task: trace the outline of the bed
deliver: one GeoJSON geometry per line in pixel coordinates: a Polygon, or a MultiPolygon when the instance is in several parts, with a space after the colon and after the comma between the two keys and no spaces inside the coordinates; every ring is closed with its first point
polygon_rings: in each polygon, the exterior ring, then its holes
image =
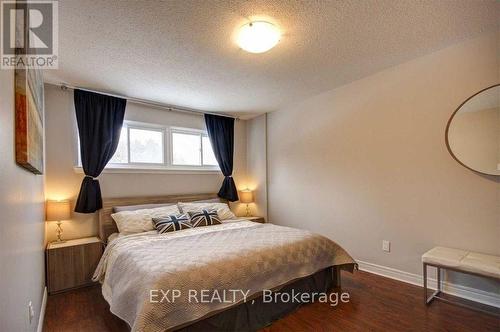
{"type": "Polygon", "coordinates": [[[220,331],[254,331],[267,325],[297,308],[302,302],[272,296],[272,294],[313,293],[327,292],[333,287],[340,287],[340,269],[354,271],[356,263],[347,252],[334,242],[324,237],[307,231],[270,224],[260,224],[240,218],[226,221],[219,225],[200,227],[163,234],[153,231],[121,236],[114,235],[112,241],[107,242],[111,235],[118,233],[112,217],[113,207],[143,204],[159,204],[213,200],[218,199],[216,194],[195,194],[170,196],[105,199],[99,214],[99,227],[101,239],[108,243],[93,278],[102,282],[102,294],[109,304],[111,312],[128,323],[133,331],[168,331],[172,330],[195,331],[215,330],[220,331]]]}

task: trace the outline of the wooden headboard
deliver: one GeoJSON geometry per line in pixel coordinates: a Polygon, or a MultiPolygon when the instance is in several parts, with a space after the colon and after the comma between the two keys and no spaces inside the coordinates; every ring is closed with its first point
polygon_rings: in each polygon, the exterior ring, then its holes
{"type": "Polygon", "coordinates": [[[216,193],[208,193],[206,194],[189,194],[171,195],[161,196],[139,197],[113,198],[103,199],[103,208],[98,212],[99,220],[99,234],[102,241],[107,242],[108,237],[112,234],[118,232],[116,224],[110,215],[114,212],[112,207],[121,206],[125,206],[147,204],[157,204],[168,203],[187,202],[214,199],[220,199],[222,203],[226,201],[219,198],[216,193]]]}

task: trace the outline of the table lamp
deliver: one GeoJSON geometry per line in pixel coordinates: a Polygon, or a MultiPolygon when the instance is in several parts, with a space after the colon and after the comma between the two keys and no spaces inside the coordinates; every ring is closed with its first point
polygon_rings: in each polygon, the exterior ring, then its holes
{"type": "Polygon", "coordinates": [[[57,235],[57,239],[55,242],[61,243],[65,242],[61,236],[63,231],[61,227],[62,221],[70,219],[71,213],[69,200],[48,200],[46,203],[46,221],[57,221],[57,230],[56,228],[57,235]]]}
{"type": "Polygon", "coordinates": [[[241,191],[239,196],[240,200],[241,203],[245,203],[246,205],[246,216],[248,217],[252,216],[250,214],[249,203],[250,203],[254,202],[254,198],[253,193],[254,192],[249,189],[246,189],[241,191]]]}

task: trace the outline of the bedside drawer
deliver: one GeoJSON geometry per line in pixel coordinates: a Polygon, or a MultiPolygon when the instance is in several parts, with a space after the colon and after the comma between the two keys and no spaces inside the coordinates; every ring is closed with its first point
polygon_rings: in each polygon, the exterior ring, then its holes
{"type": "Polygon", "coordinates": [[[73,288],[88,285],[93,283],[91,279],[94,272],[98,264],[103,251],[102,243],[98,242],[62,247],[58,248],[52,248],[47,250],[47,280],[49,293],[54,293],[73,288]]]}
{"type": "Polygon", "coordinates": [[[248,217],[248,220],[259,223],[266,223],[266,222],[264,217],[259,217],[256,216],[252,217],[248,217]]]}

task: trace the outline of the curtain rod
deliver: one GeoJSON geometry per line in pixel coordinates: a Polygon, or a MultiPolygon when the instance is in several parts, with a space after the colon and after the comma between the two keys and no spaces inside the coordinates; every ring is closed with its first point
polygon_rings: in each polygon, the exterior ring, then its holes
{"type": "Polygon", "coordinates": [[[142,99],[129,97],[113,93],[100,91],[87,88],[73,86],[66,84],[60,84],[60,88],[64,91],[70,89],[74,90],[77,89],[89,92],[97,93],[114,97],[125,99],[133,103],[138,104],[164,109],[175,112],[186,113],[201,115],[208,114],[226,117],[233,118],[239,121],[239,117],[232,116],[224,113],[208,112],[188,108],[178,107],[156,102],[146,100],[142,99]]]}

